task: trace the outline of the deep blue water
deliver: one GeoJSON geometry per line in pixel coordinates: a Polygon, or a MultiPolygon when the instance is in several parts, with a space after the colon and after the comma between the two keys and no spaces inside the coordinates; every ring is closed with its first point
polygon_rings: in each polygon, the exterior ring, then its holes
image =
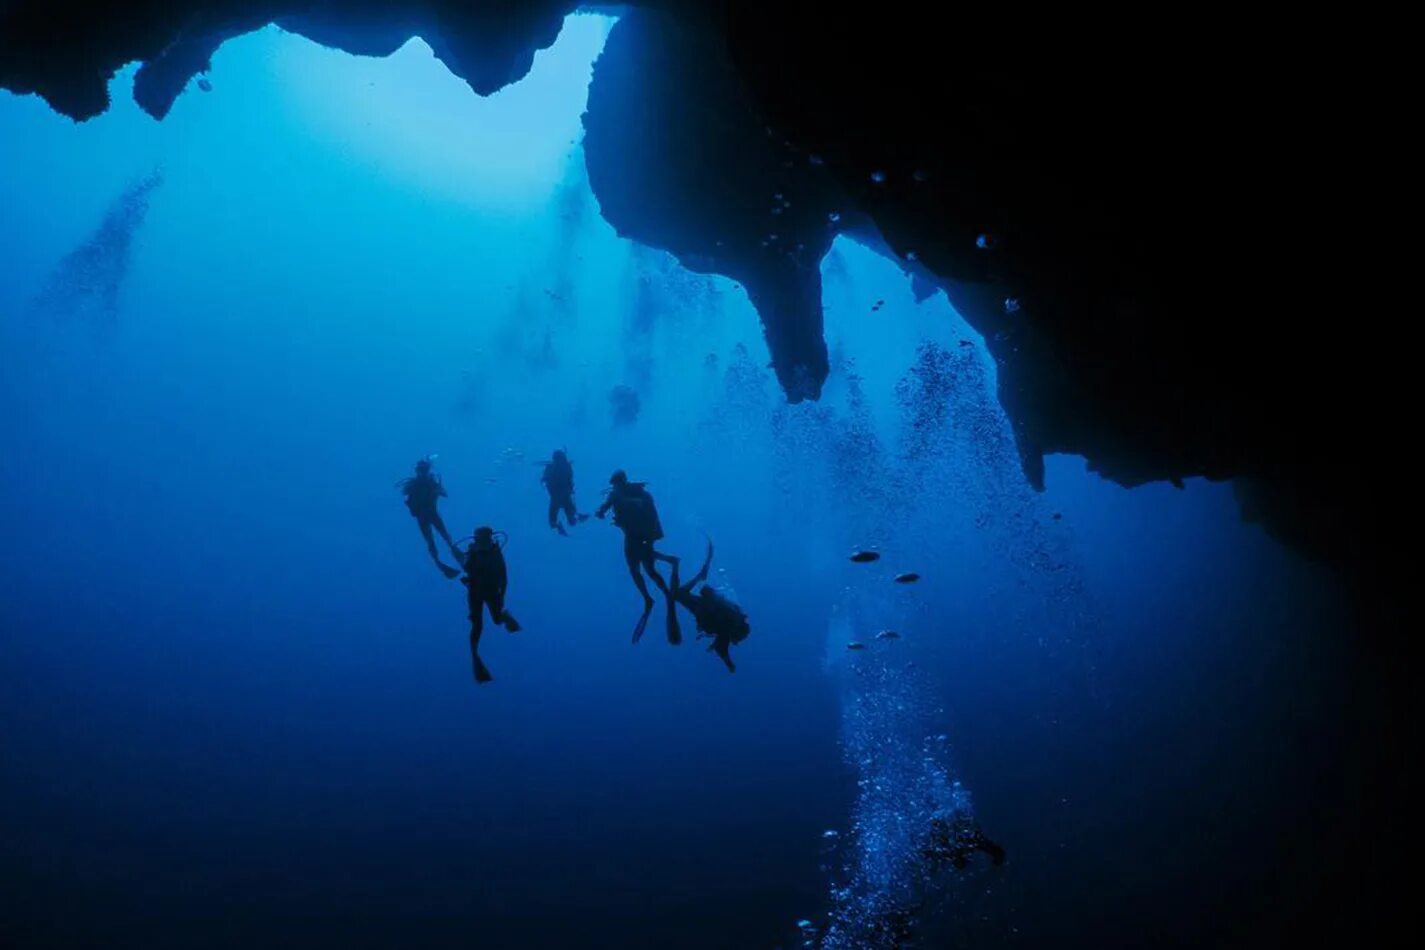
{"type": "Polygon", "coordinates": [[[15,946],[380,946],[765,948],[794,945],[803,917],[837,947],[920,880],[916,839],[932,812],[967,808],[1010,853],[1006,866],[938,876],[921,925],[925,946],[1130,946],[1249,942],[1291,916],[1325,870],[1310,858],[1311,828],[1354,808],[1348,717],[1359,682],[1344,609],[1329,576],[1240,522],[1228,484],[1115,488],[1069,457],[1050,458],[1046,493],[1026,486],[995,396],[993,363],[941,294],[918,303],[897,263],[845,241],[822,263],[833,373],[821,402],[788,406],[778,393],[755,314],[740,288],[620,239],[603,221],[583,175],[578,114],[606,21],[577,17],[522,84],[481,101],[414,42],[386,61],[347,57],[270,29],[227,44],[215,58],[211,93],[190,89],[162,124],[140,115],[119,76],[110,113],[77,127],[33,99],[0,95],[0,521],[0,932],[15,946]],[[666,646],[660,610],[637,647],[628,642],[639,609],[614,527],[592,520],[562,539],[548,530],[537,462],[562,445],[575,461],[581,508],[592,509],[613,468],[651,482],[672,550],[696,562],[708,533],[717,541],[716,576],[752,618],[733,676],[697,642],[666,646]],[[486,631],[482,651],[497,680],[479,689],[471,679],[463,589],[435,572],[393,483],[431,452],[451,494],[443,510],[457,537],[486,522],[509,533],[510,602],[525,632],[486,631]],[[623,384],[640,394],[638,420],[617,425],[608,393],[623,384]],[[884,559],[854,566],[849,551],[874,544],[884,559]]]}

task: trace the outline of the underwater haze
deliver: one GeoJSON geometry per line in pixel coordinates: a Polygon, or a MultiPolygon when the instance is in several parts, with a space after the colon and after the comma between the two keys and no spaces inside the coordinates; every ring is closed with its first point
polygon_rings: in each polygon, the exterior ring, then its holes
{"type": "Polygon", "coordinates": [[[114,79],[112,110],[78,126],[33,99],[0,94],[0,667],[0,931],[6,946],[823,948],[1245,945],[1279,930],[1327,885],[1330,843],[1358,809],[1348,715],[1361,686],[1346,610],[1328,575],[1241,522],[1230,484],[1116,488],[1070,457],[1050,458],[1045,493],[1028,486],[997,398],[994,361],[941,293],[918,299],[900,262],[841,237],[821,265],[832,372],[820,401],[789,404],[777,386],[756,314],[741,287],[621,238],[603,221],[583,171],[580,112],[609,19],[575,15],[522,82],[480,99],[415,40],[388,59],[354,58],[271,28],[226,43],[161,124],[131,103],[132,67],[114,79]],[[684,619],[683,645],[668,645],[661,603],[639,644],[630,639],[641,610],[616,527],[597,519],[551,532],[539,465],[560,447],[573,459],[580,511],[594,510],[615,468],[648,483],[686,578],[714,541],[713,581],[751,620],[731,674],[684,619]],[[395,484],[428,454],[446,484],[442,514],[457,539],[486,524],[508,534],[509,604],[524,630],[485,629],[480,651],[495,680],[473,681],[464,587],[436,571],[395,484]],[[1007,851],[1004,865],[937,866],[924,847],[934,819],[964,816],[1007,851]]]}

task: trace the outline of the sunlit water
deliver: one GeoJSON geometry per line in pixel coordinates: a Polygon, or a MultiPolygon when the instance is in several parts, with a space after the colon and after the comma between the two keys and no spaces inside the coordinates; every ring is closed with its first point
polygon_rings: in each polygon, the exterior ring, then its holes
{"type": "Polygon", "coordinates": [[[121,74],[110,114],[77,127],[32,99],[0,98],[0,187],[0,469],[7,544],[0,558],[0,794],[4,927],[22,943],[393,945],[655,947],[885,946],[909,906],[923,945],[1192,943],[1233,927],[1237,897],[1277,875],[1276,841],[1310,817],[1293,794],[1331,758],[1328,722],[1350,688],[1338,610],[1317,574],[1238,521],[1228,487],[1198,483],[1125,492],[1094,479],[1077,459],[1051,458],[1046,494],[1026,486],[984,348],[940,294],[918,304],[898,265],[844,240],[822,261],[832,373],[821,402],[788,406],[777,389],[755,314],[741,288],[619,239],[602,219],[583,174],[578,115],[607,21],[577,17],[523,83],[484,101],[446,73],[418,40],[386,61],[348,57],[271,29],[227,44],[215,58],[211,93],[191,88],[161,125],[136,112],[121,74]],[[714,579],[746,608],[753,625],[732,676],[701,644],[665,645],[660,611],[636,648],[628,641],[639,610],[615,529],[592,520],[562,539],[548,530],[537,464],[560,446],[574,459],[581,509],[593,508],[613,468],[650,482],[673,551],[693,560],[715,539],[714,579]],[[478,689],[470,677],[462,590],[435,572],[392,483],[430,452],[451,494],[443,510],[457,537],[486,522],[509,533],[510,598],[525,632],[487,631],[482,649],[496,682],[478,689]],[[970,811],[1010,853],[1005,867],[933,874],[919,852],[930,816],[970,811]],[[858,547],[882,552],[874,565],[848,561],[858,547]]]}

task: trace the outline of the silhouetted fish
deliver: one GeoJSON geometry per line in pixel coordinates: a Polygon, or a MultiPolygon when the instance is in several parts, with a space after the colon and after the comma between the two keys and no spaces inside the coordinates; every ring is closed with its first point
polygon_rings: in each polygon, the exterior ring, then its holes
{"type": "Polygon", "coordinates": [[[907,572],[896,575],[894,579],[896,583],[905,584],[914,583],[920,579],[920,574],[913,572],[907,572]]]}
{"type": "Polygon", "coordinates": [[[204,92],[212,92],[212,87],[211,82],[205,78],[201,78],[197,81],[197,85],[200,90],[204,92]]]}
{"type": "Polygon", "coordinates": [[[866,648],[864,644],[858,641],[852,641],[847,644],[847,650],[863,650],[866,648]]]}
{"type": "Polygon", "coordinates": [[[870,563],[879,560],[880,556],[879,552],[864,550],[858,550],[849,557],[851,561],[857,563],[870,563]]]}
{"type": "Polygon", "coordinates": [[[887,629],[881,631],[876,635],[876,639],[883,640],[900,639],[900,634],[896,631],[887,629]]]}

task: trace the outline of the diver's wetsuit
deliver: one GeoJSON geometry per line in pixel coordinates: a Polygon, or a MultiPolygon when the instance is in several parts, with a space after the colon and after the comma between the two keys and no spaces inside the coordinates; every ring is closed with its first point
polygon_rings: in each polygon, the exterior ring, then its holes
{"type": "Polygon", "coordinates": [[[642,575],[645,571],[669,600],[668,621],[668,641],[674,645],[682,642],[670,589],[655,567],[659,559],[675,565],[678,559],[657,551],[653,544],[664,536],[653,498],[642,482],[625,482],[613,487],[595,514],[601,518],[611,509],[614,515],[614,524],[624,531],[624,556],[635,586],[644,599],[645,612],[634,632],[634,643],[641,638],[648,614],[654,603],[642,575]]]}
{"type": "Polygon", "coordinates": [[[713,545],[709,542],[706,558],[698,573],[687,584],[679,584],[679,565],[675,562],[672,568],[672,597],[694,616],[696,627],[702,634],[713,638],[713,644],[709,647],[725,664],[729,672],[735,672],[736,668],[730,656],[730,645],[746,638],[750,630],[745,616],[740,607],[707,586],[706,582],[713,554],[713,545]],[[698,595],[693,595],[693,589],[700,584],[706,585],[698,595]]]}
{"type": "Polygon", "coordinates": [[[622,529],[625,535],[624,548],[625,559],[635,583],[648,605],[652,604],[640,571],[645,570],[662,592],[668,595],[669,589],[656,569],[656,561],[661,560],[673,563],[674,559],[655,550],[653,545],[664,536],[652,495],[646,491],[646,483],[628,482],[611,490],[597,512],[600,518],[611,509],[614,516],[614,524],[622,529]]]}
{"type": "Polygon", "coordinates": [[[951,818],[936,817],[931,820],[930,840],[923,852],[928,859],[939,864],[950,864],[957,870],[965,869],[976,851],[987,854],[995,866],[1002,865],[1007,857],[1003,848],[983,833],[975,819],[960,811],[951,818]]]}
{"type": "Polygon", "coordinates": [[[447,495],[438,476],[427,473],[408,478],[401,485],[408,510],[417,521],[431,557],[448,577],[458,575],[440,561],[432,531],[438,532],[451,550],[456,550],[452,539],[438,511],[438,499],[447,495]]]}
{"type": "Polygon", "coordinates": [[[475,679],[479,682],[488,682],[493,678],[479,657],[478,648],[483,629],[483,610],[488,609],[492,620],[496,625],[508,623],[504,606],[507,583],[507,569],[503,554],[498,545],[483,546],[472,543],[466,559],[466,582],[470,624],[470,647],[475,679]]]}
{"type": "Polygon", "coordinates": [[[559,522],[558,515],[562,510],[568,524],[572,526],[581,520],[574,501],[574,477],[571,463],[565,457],[557,456],[546,465],[541,479],[549,492],[548,520],[550,527],[563,534],[567,533],[559,522]]]}

